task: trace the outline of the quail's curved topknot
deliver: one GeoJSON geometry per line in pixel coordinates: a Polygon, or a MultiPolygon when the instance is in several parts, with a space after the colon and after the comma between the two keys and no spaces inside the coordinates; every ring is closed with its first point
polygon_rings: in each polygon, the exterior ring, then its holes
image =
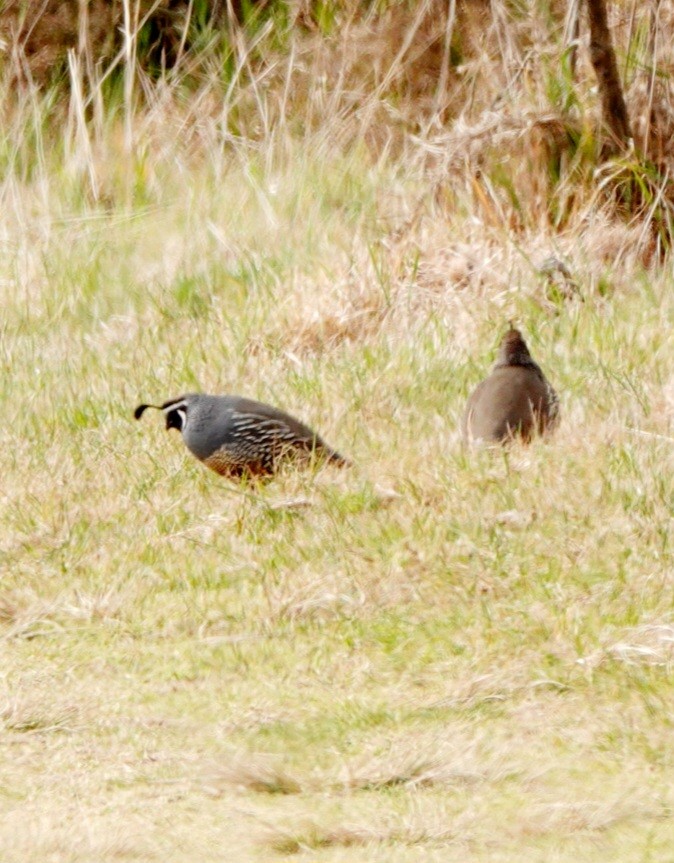
{"type": "Polygon", "coordinates": [[[509,366],[528,366],[533,364],[533,360],[520,331],[511,325],[509,330],[505,333],[500,346],[497,360],[496,367],[509,366]]]}

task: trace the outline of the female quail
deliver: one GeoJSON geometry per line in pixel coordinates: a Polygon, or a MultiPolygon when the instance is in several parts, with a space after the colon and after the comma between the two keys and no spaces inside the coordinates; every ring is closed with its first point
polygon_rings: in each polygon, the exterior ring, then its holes
{"type": "Polygon", "coordinates": [[[308,457],[315,453],[318,457],[339,465],[348,465],[347,460],[329,446],[311,429],[286,413],[271,406],[246,398],[232,395],[216,396],[198,393],[188,393],[159,405],[141,404],[134,411],[135,418],[139,419],[147,408],[155,408],[165,413],[167,429],[175,428],[181,432],[185,443],[192,454],[217,473],[227,477],[260,476],[269,475],[275,472],[280,462],[294,455],[303,454],[308,457]]]}
{"type": "Polygon", "coordinates": [[[469,397],[463,419],[463,434],[465,439],[489,442],[503,442],[518,436],[527,442],[536,434],[542,434],[556,426],[559,420],[559,404],[557,395],[540,368],[532,358],[520,332],[511,326],[502,341],[497,361],[490,375],[480,383],[469,397]]]}

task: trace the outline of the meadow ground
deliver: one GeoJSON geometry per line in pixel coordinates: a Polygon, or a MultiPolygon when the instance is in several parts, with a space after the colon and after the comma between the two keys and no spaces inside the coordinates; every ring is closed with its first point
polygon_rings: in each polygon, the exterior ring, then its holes
{"type": "Polygon", "coordinates": [[[336,148],[330,131],[269,130],[263,145],[242,139],[198,148],[168,110],[152,150],[124,156],[121,135],[96,154],[71,112],[67,146],[50,156],[29,104],[5,132],[0,247],[1,377],[0,594],[0,856],[3,862],[214,861],[646,861],[671,859],[674,844],[673,719],[674,298],[670,263],[644,258],[642,223],[623,225],[591,207],[567,229],[513,230],[471,185],[447,207],[426,170],[427,140],[373,160],[365,148],[336,148]],[[226,482],[197,463],[155,414],[133,422],[133,407],[191,390],[241,393],[279,405],[306,420],[356,463],[349,470],[287,471],[266,485],[247,487],[226,482]],[[467,393],[487,370],[509,319],[517,323],[561,398],[562,424],[552,440],[496,452],[464,450],[457,430],[467,393]],[[580,291],[566,298],[552,294],[537,265],[553,253],[566,260],[580,291]],[[22,135],[36,160],[25,170],[22,135]]]}

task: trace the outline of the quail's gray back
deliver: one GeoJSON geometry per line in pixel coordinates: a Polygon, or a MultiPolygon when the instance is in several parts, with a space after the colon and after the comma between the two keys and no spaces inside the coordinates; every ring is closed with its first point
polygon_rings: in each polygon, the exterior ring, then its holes
{"type": "Polygon", "coordinates": [[[528,442],[534,434],[542,434],[556,426],[559,420],[559,403],[557,395],[538,365],[531,357],[528,348],[519,331],[511,327],[502,340],[497,361],[490,375],[478,385],[469,398],[463,418],[463,438],[491,442],[502,442],[517,436],[528,442]]]}
{"type": "MultiPolygon", "coordinates": [[[[201,461],[219,474],[231,476],[272,474],[280,462],[291,455],[315,453],[319,458],[342,465],[347,463],[346,459],[326,444],[320,436],[298,420],[283,411],[261,402],[235,395],[216,396],[199,393],[189,393],[170,400],[158,407],[166,414],[167,428],[176,428],[181,431],[186,446],[201,461]]],[[[148,405],[139,405],[134,415],[139,418],[148,405]]]]}

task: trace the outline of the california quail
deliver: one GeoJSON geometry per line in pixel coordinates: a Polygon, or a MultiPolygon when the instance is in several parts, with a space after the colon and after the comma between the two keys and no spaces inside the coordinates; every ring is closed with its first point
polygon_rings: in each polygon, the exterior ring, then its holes
{"type": "Polygon", "coordinates": [[[346,459],[330,447],[312,430],[284,412],[266,404],[235,395],[216,396],[198,393],[189,393],[157,405],[141,404],[134,411],[135,418],[139,419],[148,407],[164,411],[167,429],[175,428],[181,432],[185,443],[192,454],[217,473],[230,477],[262,476],[274,473],[281,461],[294,455],[303,454],[307,457],[314,453],[318,457],[339,465],[349,464],[346,459]]]}
{"type": "Polygon", "coordinates": [[[562,260],[554,256],[550,256],[541,262],[537,267],[538,273],[546,280],[546,298],[554,307],[558,307],[565,301],[576,299],[585,302],[578,283],[574,278],[568,265],[562,260]]]}
{"type": "Polygon", "coordinates": [[[532,358],[520,332],[511,326],[503,338],[496,363],[490,375],[478,385],[469,397],[463,419],[463,434],[465,439],[480,440],[487,442],[502,442],[518,436],[528,442],[534,434],[541,434],[554,428],[559,420],[559,404],[557,395],[540,368],[532,358]]]}

